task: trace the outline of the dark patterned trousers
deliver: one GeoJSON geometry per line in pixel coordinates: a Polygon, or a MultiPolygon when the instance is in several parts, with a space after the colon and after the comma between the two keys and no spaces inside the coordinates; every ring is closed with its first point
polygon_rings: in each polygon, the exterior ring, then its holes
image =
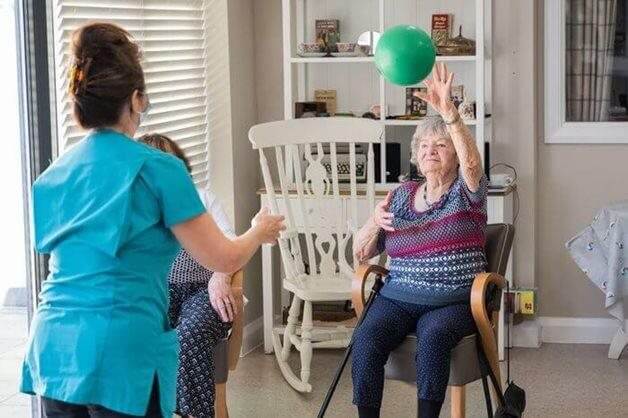
{"type": "Polygon", "coordinates": [[[442,402],[446,392],[449,376],[451,351],[463,337],[475,333],[476,329],[469,303],[443,306],[420,305],[395,300],[379,295],[373,302],[367,315],[360,326],[355,332],[352,357],[353,401],[357,406],[378,408],[381,406],[384,382],[384,367],[391,351],[400,345],[409,333],[416,332],[417,337],[416,362],[418,398],[424,400],[442,402]]]}
{"type": "Polygon", "coordinates": [[[219,315],[210,304],[206,282],[192,282],[188,283],[169,283],[170,300],[169,317],[171,326],[177,330],[180,344],[179,366],[177,380],[177,413],[183,416],[191,415],[197,418],[214,418],[215,393],[213,351],[218,342],[227,336],[230,324],[222,322],[219,315]]]}

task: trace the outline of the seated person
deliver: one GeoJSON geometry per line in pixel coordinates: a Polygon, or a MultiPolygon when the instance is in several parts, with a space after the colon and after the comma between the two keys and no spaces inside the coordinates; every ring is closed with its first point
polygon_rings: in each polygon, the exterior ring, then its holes
{"type": "MultiPolygon", "coordinates": [[[[218,342],[226,337],[235,314],[236,304],[231,287],[231,277],[225,274],[208,270],[196,262],[185,250],[181,250],[173,263],[169,276],[169,294],[170,298],[169,315],[171,326],[176,329],[180,344],[179,366],[177,380],[177,413],[185,417],[196,418],[210,418],[214,416],[214,404],[215,396],[213,351],[218,342]]],[[[197,190],[206,208],[224,234],[231,238],[236,236],[226,214],[216,198],[211,192],[199,188],[197,190]]],[[[162,135],[152,134],[142,136],[139,141],[174,155],[183,160],[190,173],[191,166],[180,147],[172,140],[162,135]]]]}
{"type": "Polygon", "coordinates": [[[427,117],[418,126],[412,140],[412,163],[417,165],[426,181],[403,183],[378,204],[372,217],[358,232],[354,247],[355,257],[361,264],[385,250],[390,259],[390,274],[360,327],[356,330],[352,358],[353,400],[361,418],[378,417],[382,399],[385,364],[391,351],[398,347],[409,333],[416,332],[418,344],[416,362],[418,393],[419,417],[438,417],[446,392],[450,367],[450,352],[462,338],[476,331],[470,307],[470,292],[475,275],[486,270],[484,248],[485,236],[487,183],[474,137],[462,121],[449,96],[453,77],[444,64],[437,64],[432,79],[426,79],[427,92],[418,95],[433,107],[440,115],[427,117]]]}

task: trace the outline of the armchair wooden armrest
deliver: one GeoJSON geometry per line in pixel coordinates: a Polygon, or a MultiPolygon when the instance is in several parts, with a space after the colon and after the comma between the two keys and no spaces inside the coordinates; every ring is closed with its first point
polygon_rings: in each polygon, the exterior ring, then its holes
{"type": "Polygon", "coordinates": [[[388,275],[389,271],[385,268],[379,265],[371,264],[360,264],[356,269],[356,271],[352,281],[352,302],[358,318],[361,316],[366,301],[364,288],[367,279],[370,274],[375,274],[379,276],[384,277],[388,275]]]}
{"type": "Polygon", "coordinates": [[[232,324],[232,328],[228,343],[228,364],[229,370],[235,370],[239,359],[242,345],[243,332],[244,314],[243,309],[244,305],[243,290],[244,273],[241,269],[232,276],[231,285],[234,297],[236,301],[235,316],[232,324]]]}
{"type": "Polygon", "coordinates": [[[480,273],[476,275],[473,283],[470,297],[472,314],[477,327],[481,343],[491,368],[496,377],[501,390],[501,381],[495,329],[497,325],[498,311],[495,311],[489,314],[486,303],[486,296],[488,288],[492,284],[496,285],[499,289],[503,289],[506,285],[506,281],[501,275],[494,273],[480,273]]]}

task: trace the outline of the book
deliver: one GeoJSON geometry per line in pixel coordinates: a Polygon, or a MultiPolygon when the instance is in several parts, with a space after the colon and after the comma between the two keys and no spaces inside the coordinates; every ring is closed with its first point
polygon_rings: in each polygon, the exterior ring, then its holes
{"type": "Polygon", "coordinates": [[[457,86],[452,86],[451,91],[451,98],[457,109],[464,100],[464,86],[462,85],[455,85],[457,86]]]}
{"type": "Polygon", "coordinates": [[[336,114],[337,108],[337,94],[336,90],[320,89],[316,89],[314,93],[315,99],[313,99],[317,102],[326,102],[326,109],[328,113],[332,116],[336,114]]]}
{"type": "Polygon", "coordinates": [[[447,14],[432,14],[431,31],[431,37],[436,47],[442,46],[446,44],[450,37],[451,23],[451,15],[447,14]]]}
{"type": "Polygon", "coordinates": [[[328,52],[336,52],[336,43],[340,41],[339,20],[337,19],[316,19],[315,24],[316,42],[324,46],[325,50],[328,52]]]}
{"type": "Polygon", "coordinates": [[[407,115],[423,117],[427,115],[427,102],[413,95],[416,91],[425,92],[428,90],[424,87],[407,87],[406,90],[406,109],[405,114],[407,115]]]}

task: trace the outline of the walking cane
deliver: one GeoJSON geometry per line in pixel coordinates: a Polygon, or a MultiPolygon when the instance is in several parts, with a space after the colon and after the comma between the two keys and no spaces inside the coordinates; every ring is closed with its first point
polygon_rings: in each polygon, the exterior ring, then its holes
{"type": "Polygon", "coordinates": [[[349,357],[351,353],[354,342],[354,338],[355,332],[360,326],[367,314],[372,302],[379,293],[379,291],[383,285],[383,282],[381,276],[377,276],[371,292],[368,298],[360,319],[356,325],[350,342],[346,349],[344,356],[336,372],[331,385],[327,392],[326,396],[317,416],[317,418],[323,418],[338,384],[340,378],[343,372],[349,357]]]}

